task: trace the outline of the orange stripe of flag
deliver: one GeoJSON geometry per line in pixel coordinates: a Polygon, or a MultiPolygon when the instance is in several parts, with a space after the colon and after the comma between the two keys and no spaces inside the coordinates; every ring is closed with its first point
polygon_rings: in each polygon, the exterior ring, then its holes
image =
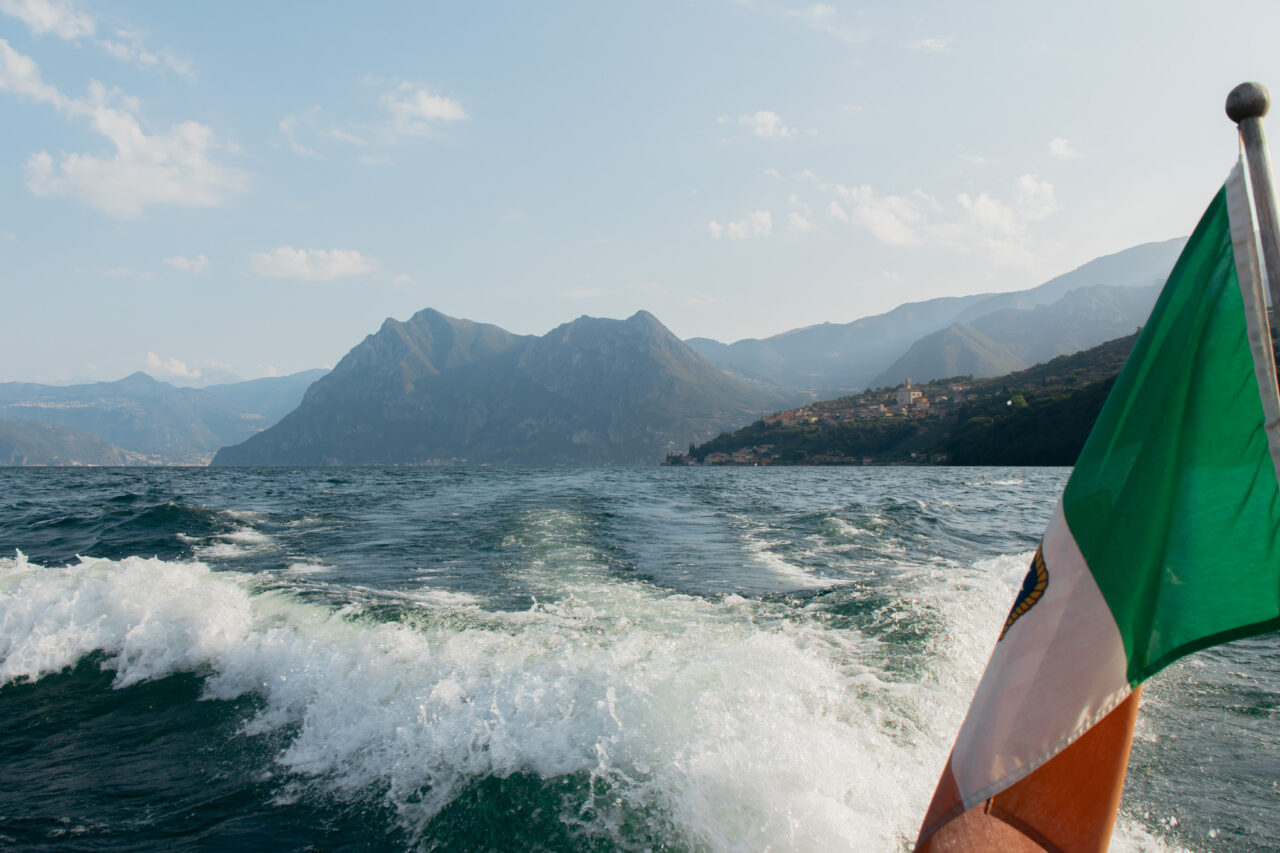
{"type": "Polygon", "coordinates": [[[1016,853],[1042,851],[1069,853],[1107,850],[1124,782],[1139,701],[1140,687],[1071,745],[1029,775],[993,797],[958,815],[959,791],[948,765],[940,781],[917,842],[916,853],[963,853],[998,850],[1016,853]]]}

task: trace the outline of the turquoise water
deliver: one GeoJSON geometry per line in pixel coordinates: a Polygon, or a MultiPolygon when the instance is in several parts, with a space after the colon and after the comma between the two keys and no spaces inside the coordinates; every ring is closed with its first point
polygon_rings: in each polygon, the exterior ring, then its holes
{"type": "MultiPolygon", "coordinates": [[[[740,469],[0,469],[0,843],[31,850],[908,850],[986,658],[1068,471],[1061,469],[740,469]]],[[[1211,650],[1177,664],[1148,685],[1114,849],[1271,850],[1280,825],[1280,643],[1269,635],[1211,650]]]]}

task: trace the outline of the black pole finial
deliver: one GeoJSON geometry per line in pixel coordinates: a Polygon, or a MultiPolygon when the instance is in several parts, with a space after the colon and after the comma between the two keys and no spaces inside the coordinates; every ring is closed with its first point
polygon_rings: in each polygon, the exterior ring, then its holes
{"type": "Polygon", "coordinates": [[[1249,118],[1260,118],[1266,115],[1269,109],[1270,101],[1268,90],[1262,84],[1254,82],[1245,82],[1235,87],[1229,94],[1226,101],[1226,112],[1230,119],[1237,123],[1249,118]]]}

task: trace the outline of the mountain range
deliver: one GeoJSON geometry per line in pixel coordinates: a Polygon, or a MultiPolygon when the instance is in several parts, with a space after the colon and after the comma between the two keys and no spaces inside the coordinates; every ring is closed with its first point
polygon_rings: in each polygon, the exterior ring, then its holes
{"type": "Polygon", "coordinates": [[[0,383],[0,418],[11,423],[2,434],[13,442],[10,454],[13,458],[65,460],[38,464],[206,464],[219,447],[238,442],[267,427],[297,405],[307,387],[326,371],[312,370],[284,376],[199,388],[179,388],[138,372],[117,381],[64,386],[12,382],[0,383]],[[72,430],[106,444],[105,448],[90,444],[66,430],[72,430]],[[79,449],[69,456],[52,448],[79,449]],[[115,457],[116,450],[124,462],[100,462],[115,457]]]}
{"type": "Polygon", "coordinates": [[[347,354],[332,371],[309,388],[300,405],[273,427],[216,454],[213,465],[338,465],[483,463],[548,464],[651,464],[676,447],[734,427],[797,400],[796,395],[729,376],[698,355],[645,310],[621,321],[582,316],[539,337],[514,335],[495,326],[449,317],[427,308],[405,322],[390,320],[347,354]]]}
{"type": "Polygon", "coordinates": [[[990,377],[1011,373],[1058,356],[1077,352],[1131,332],[1146,319],[1159,293],[1159,286],[1110,286],[1098,285],[1070,291],[1052,304],[996,310],[967,322],[957,322],[919,339],[887,369],[868,384],[872,387],[897,386],[910,377],[919,382],[952,376],[990,377]]]}
{"type": "Polygon", "coordinates": [[[104,466],[119,467],[145,463],[145,456],[125,451],[91,434],[64,426],[38,422],[0,419],[0,466],[104,466]]]}
{"type": "Polygon", "coordinates": [[[1143,322],[1185,239],[1143,245],[1100,258],[1026,291],[935,299],[902,305],[888,312],[847,323],[827,323],[728,344],[700,337],[681,342],[647,311],[622,320],[581,317],[540,336],[514,334],[494,325],[454,318],[427,308],[405,321],[391,319],[349,351],[333,370],[195,388],[177,388],[139,372],[116,382],[63,386],[0,382],[0,464],[88,464],[317,465],[426,464],[652,464],[669,452],[749,423],[761,414],[873,387],[952,376],[995,377],[1126,334],[1143,322]]]}
{"type": "Polygon", "coordinates": [[[1038,361],[1101,343],[1143,323],[1186,240],[1182,238],[1145,244],[1099,258],[1036,287],[1024,291],[942,298],[904,304],[886,313],[845,323],[827,323],[793,330],[763,339],[747,339],[728,344],[704,338],[692,338],[686,343],[711,362],[739,376],[794,389],[809,389],[819,398],[837,397],[868,387],[900,383],[908,376],[918,381],[957,375],[993,376],[1030,366],[1038,361]]]}

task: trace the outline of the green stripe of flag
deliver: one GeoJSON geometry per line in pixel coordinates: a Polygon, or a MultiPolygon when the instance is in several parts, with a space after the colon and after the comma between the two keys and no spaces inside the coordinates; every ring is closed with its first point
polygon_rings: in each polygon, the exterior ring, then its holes
{"type": "Polygon", "coordinates": [[[1208,208],[1182,254],[1096,422],[1064,492],[1063,508],[1067,523],[1119,627],[1128,660],[1127,678],[1135,686],[1180,656],[1216,643],[1280,626],[1280,489],[1269,453],[1262,406],[1246,334],[1244,309],[1233,258],[1225,188],[1208,208]]]}

